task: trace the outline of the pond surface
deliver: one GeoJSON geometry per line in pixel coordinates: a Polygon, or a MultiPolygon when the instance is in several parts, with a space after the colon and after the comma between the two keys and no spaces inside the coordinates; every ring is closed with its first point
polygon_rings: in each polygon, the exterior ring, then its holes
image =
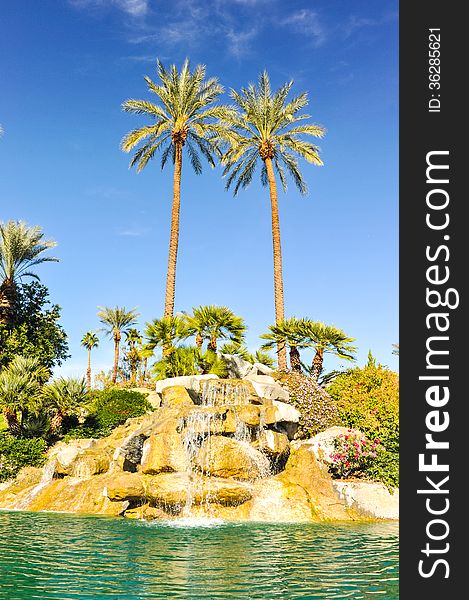
{"type": "Polygon", "coordinates": [[[387,600],[398,599],[398,524],[392,523],[348,525],[251,523],[247,524],[230,524],[211,522],[196,525],[192,522],[161,524],[106,518],[47,513],[33,513],[0,511],[0,598],[11,600],[35,599],[91,599],[136,600],[143,599],[236,600],[357,599],[380,598],[387,600]]]}

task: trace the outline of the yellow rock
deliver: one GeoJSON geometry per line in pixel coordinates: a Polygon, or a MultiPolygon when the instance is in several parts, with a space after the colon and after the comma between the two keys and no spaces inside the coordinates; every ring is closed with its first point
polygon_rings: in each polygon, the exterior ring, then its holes
{"type": "Polygon", "coordinates": [[[186,389],[182,386],[173,386],[165,388],[162,392],[162,407],[171,407],[190,406],[194,404],[189,394],[186,389]]]}
{"type": "Polygon", "coordinates": [[[241,480],[251,480],[263,475],[266,475],[269,467],[266,457],[261,453],[253,448],[248,444],[240,442],[234,439],[221,436],[212,436],[210,439],[203,443],[195,458],[195,462],[199,469],[206,474],[216,477],[233,478],[241,480]]]}
{"type": "Polygon", "coordinates": [[[137,473],[125,472],[119,475],[114,475],[106,488],[106,494],[109,499],[115,501],[134,500],[139,499],[145,496],[145,489],[142,476],[137,473]]]}
{"type": "Polygon", "coordinates": [[[188,456],[184,448],[181,436],[177,433],[160,433],[162,434],[152,435],[143,443],[143,451],[141,463],[141,471],[146,474],[156,474],[162,472],[171,472],[186,471],[189,466],[188,456]]]}

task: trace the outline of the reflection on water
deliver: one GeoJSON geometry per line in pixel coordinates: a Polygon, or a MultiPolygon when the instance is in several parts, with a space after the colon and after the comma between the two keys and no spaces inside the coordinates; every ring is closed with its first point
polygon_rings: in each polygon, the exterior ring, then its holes
{"type": "Polygon", "coordinates": [[[153,599],[226,600],[364,599],[380,597],[386,600],[398,600],[398,525],[394,523],[348,525],[298,524],[228,524],[206,521],[199,526],[193,520],[164,524],[138,522],[116,519],[44,513],[0,512],[0,599],[17,600],[37,598],[68,600],[85,598],[123,600],[153,599]]]}

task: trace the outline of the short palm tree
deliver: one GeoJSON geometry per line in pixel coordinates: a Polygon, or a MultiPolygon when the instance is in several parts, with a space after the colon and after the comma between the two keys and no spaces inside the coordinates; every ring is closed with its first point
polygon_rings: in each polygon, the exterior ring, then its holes
{"type": "Polygon", "coordinates": [[[142,383],[146,382],[148,378],[148,359],[154,356],[154,350],[150,348],[145,344],[144,344],[139,347],[139,351],[142,362],[141,373],[140,375],[142,383]]]}
{"type": "Polygon", "coordinates": [[[174,165],[173,190],[169,252],[164,312],[164,317],[172,317],[174,312],[176,269],[179,237],[181,175],[183,160],[183,149],[185,148],[192,167],[196,174],[200,174],[202,170],[201,154],[214,168],[217,147],[212,138],[213,132],[221,127],[215,120],[227,116],[224,107],[214,105],[214,101],[224,90],[215,77],[205,80],[206,68],[199,64],[192,72],[187,58],[179,72],[174,64],[168,71],[158,59],[157,64],[157,74],[160,81],[160,86],[147,76],[145,78],[149,91],[157,96],[157,104],[146,100],[128,99],[122,105],[124,111],[147,116],[152,119],[152,123],[129,132],[121,141],[122,151],[129,152],[139,145],[130,163],[139,173],[154,156],[157,151],[161,151],[161,168],[164,168],[169,158],[174,165]]]}
{"type": "Polygon", "coordinates": [[[88,352],[87,367],[86,377],[87,379],[87,387],[89,391],[91,388],[91,350],[99,345],[99,339],[97,335],[89,330],[83,337],[81,341],[81,345],[86,348],[88,352]]]}
{"type": "Polygon", "coordinates": [[[141,360],[141,355],[138,346],[142,341],[142,337],[140,333],[137,329],[133,328],[125,332],[126,338],[126,342],[128,346],[128,350],[126,354],[127,359],[129,362],[131,373],[131,378],[130,380],[132,384],[135,384],[137,377],[137,372],[138,366],[141,360]]]}
{"type": "Polygon", "coordinates": [[[53,416],[50,425],[50,432],[54,433],[59,430],[65,416],[75,414],[86,405],[88,398],[88,390],[84,378],[78,379],[62,377],[53,381],[42,389],[42,397],[45,407],[53,412],[53,416]]]}
{"type": "Polygon", "coordinates": [[[343,330],[320,322],[303,319],[303,334],[309,345],[315,349],[315,353],[309,373],[312,378],[317,381],[323,370],[324,353],[330,353],[339,358],[349,361],[354,361],[357,348],[351,344],[355,339],[347,336],[343,330]]]}
{"type": "Polygon", "coordinates": [[[190,334],[196,336],[196,344],[199,349],[201,348],[204,340],[208,340],[207,350],[217,352],[217,341],[220,339],[225,340],[229,340],[236,343],[241,343],[245,335],[246,327],[243,319],[232,312],[228,307],[210,305],[193,308],[193,314],[186,317],[188,327],[190,334]]]}
{"type": "Polygon", "coordinates": [[[290,317],[273,325],[269,326],[269,333],[261,335],[261,339],[267,340],[262,347],[264,349],[270,349],[282,342],[286,343],[289,348],[290,368],[296,372],[302,372],[301,360],[300,355],[300,350],[311,346],[312,343],[306,335],[304,328],[305,320],[294,317],[290,317]]]}
{"type": "Polygon", "coordinates": [[[11,220],[5,223],[0,223],[0,323],[10,328],[13,326],[15,314],[15,306],[17,295],[17,283],[24,277],[39,278],[33,269],[38,265],[45,262],[58,262],[57,258],[43,255],[45,252],[56,246],[56,242],[44,239],[44,234],[39,226],[28,226],[25,222],[11,220]]]}
{"type": "MultiPolygon", "coordinates": [[[[307,187],[299,168],[297,156],[315,165],[322,165],[318,147],[303,139],[304,136],[324,137],[325,129],[319,125],[302,123],[309,115],[297,113],[308,104],[307,93],[302,93],[288,102],[287,97],[294,82],[286,83],[273,94],[268,74],[264,71],[260,76],[258,86],[251,84],[239,93],[231,89],[231,95],[238,110],[229,113],[224,127],[219,130],[217,140],[227,143],[227,149],[223,156],[224,174],[227,178],[226,189],[234,185],[234,194],[250,184],[258,162],[262,162],[261,175],[261,184],[269,186],[271,206],[274,274],[275,319],[277,324],[284,320],[284,299],[281,244],[276,179],[276,172],[285,192],[287,185],[285,170],[289,173],[302,195],[307,192],[307,187]]],[[[287,363],[285,341],[279,340],[277,347],[279,369],[286,369],[287,363]]]]}
{"type": "Polygon", "coordinates": [[[127,310],[123,307],[116,307],[114,308],[104,307],[100,307],[101,310],[98,313],[98,317],[105,327],[103,329],[109,337],[113,338],[115,346],[114,353],[114,362],[112,378],[112,383],[116,384],[118,371],[119,355],[119,347],[122,335],[122,333],[128,330],[130,326],[135,324],[137,320],[138,314],[135,309],[127,310]]]}
{"type": "Polygon", "coordinates": [[[170,356],[174,349],[176,343],[186,338],[190,335],[184,318],[177,316],[163,317],[159,319],[154,319],[151,323],[146,323],[145,334],[147,341],[145,345],[146,348],[153,351],[156,347],[162,347],[163,358],[170,356]]]}
{"type": "Polygon", "coordinates": [[[10,433],[16,435],[20,433],[22,424],[28,412],[38,412],[40,405],[40,396],[41,386],[49,378],[50,372],[40,362],[38,358],[25,357],[18,355],[0,373],[0,407],[3,412],[10,433]]]}

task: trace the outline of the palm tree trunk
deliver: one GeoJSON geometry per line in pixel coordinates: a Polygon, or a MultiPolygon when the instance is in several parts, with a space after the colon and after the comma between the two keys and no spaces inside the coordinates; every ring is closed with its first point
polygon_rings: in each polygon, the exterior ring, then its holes
{"type": "Polygon", "coordinates": [[[17,416],[16,412],[6,408],[3,409],[3,414],[8,427],[8,431],[13,435],[18,435],[21,430],[21,426],[17,416]]]}
{"type": "Polygon", "coordinates": [[[86,376],[87,376],[87,387],[89,391],[91,388],[91,348],[88,348],[88,360],[86,376]]]}
{"type": "Polygon", "coordinates": [[[119,355],[119,346],[121,337],[119,333],[117,331],[114,335],[115,348],[114,355],[114,363],[112,379],[112,383],[115,384],[117,380],[118,367],[119,355]]]}
{"type": "Polygon", "coordinates": [[[198,333],[196,336],[195,340],[196,344],[196,347],[200,349],[200,350],[202,349],[203,341],[203,337],[198,333]]]}
{"type": "Polygon", "coordinates": [[[216,352],[217,350],[217,338],[216,336],[212,336],[210,339],[209,344],[208,342],[207,350],[212,350],[210,351],[216,352]]]}
{"type": "Polygon", "coordinates": [[[295,346],[290,346],[290,366],[292,370],[292,371],[300,373],[302,372],[301,362],[300,358],[300,354],[297,347],[295,346]]]}
{"type": "Polygon", "coordinates": [[[180,209],[180,191],[182,163],[182,142],[175,142],[175,158],[173,188],[173,196],[171,222],[169,251],[165,301],[164,314],[165,317],[173,316],[174,310],[176,273],[179,233],[180,209]]]}
{"type": "Polygon", "coordinates": [[[0,325],[3,325],[10,329],[14,326],[15,307],[17,296],[16,285],[12,279],[6,278],[0,286],[0,325]]]}
{"type": "MultiPolygon", "coordinates": [[[[277,323],[284,320],[284,297],[283,284],[281,244],[277,192],[275,178],[271,158],[267,157],[265,161],[269,186],[271,205],[273,251],[274,273],[275,318],[277,323]]],[[[287,370],[287,351],[285,342],[281,342],[277,344],[278,366],[280,370],[287,370]]]]}
{"type": "Polygon", "coordinates": [[[322,348],[317,348],[316,353],[314,357],[310,373],[311,377],[316,381],[317,381],[323,369],[323,364],[324,352],[322,348]]]}
{"type": "Polygon", "coordinates": [[[147,361],[148,361],[147,357],[144,357],[143,362],[143,367],[142,378],[144,382],[147,380],[147,361]]]}
{"type": "Polygon", "coordinates": [[[61,411],[57,411],[57,412],[53,417],[51,420],[50,425],[50,432],[52,433],[57,432],[60,428],[62,424],[64,416],[64,415],[61,411]]]}

